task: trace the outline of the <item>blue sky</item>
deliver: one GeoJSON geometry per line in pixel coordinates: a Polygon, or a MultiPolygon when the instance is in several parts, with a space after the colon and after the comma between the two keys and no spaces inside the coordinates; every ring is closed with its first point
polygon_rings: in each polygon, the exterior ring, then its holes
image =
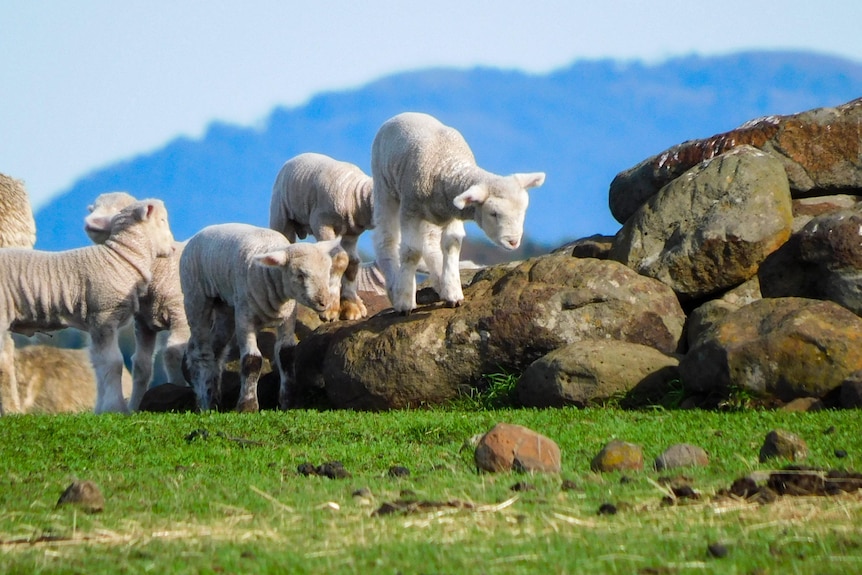
{"type": "Polygon", "coordinates": [[[35,208],[70,186],[78,178],[109,163],[155,149],[178,135],[198,137],[210,121],[218,120],[247,125],[262,121],[275,105],[300,105],[314,93],[355,87],[390,73],[436,66],[465,68],[480,65],[544,73],[579,59],[611,58],[652,62],[683,54],[721,54],[747,49],[806,49],[862,62],[862,2],[851,0],[812,2],[808,0],[726,0],[720,3],[681,3],[632,1],[514,0],[476,1],[318,0],[314,2],[191,0],[108,1],[4,0],[0,8],[0,172],[25,180],[35,208]]]}

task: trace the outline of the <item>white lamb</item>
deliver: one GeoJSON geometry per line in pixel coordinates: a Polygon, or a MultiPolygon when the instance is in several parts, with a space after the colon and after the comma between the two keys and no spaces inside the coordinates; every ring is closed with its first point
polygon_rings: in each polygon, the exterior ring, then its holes
{"type": "Polygon", "coordinates": [[[66,327],[72,327],[89,332],[91,339],[90,353],[97,381],[96,413],[111,411],[128,412],[128,407],[123,397],[121,381],[123,359],[118,342],[118,329],[130,320],[137,309],[139,296],[144,293],[152,277],[152,269],[157,257],[166,257],[173,252],[173,241],[164,204],[158,200],[144,200],[125,208],[114,218],[111,235],[104,244],[60,252],[51,252],[12,248],[0,250],[0,341],[5,342],[9,330],[30,335],[38,331],[50,331],[66,327]]]}
{"type": "Polygon", "coordinates": [[[371,162],[372,166],[376,259],[384,274],[389,298],[397,312],[408,315],[416,306],[416,270],[423,256],[428,267],[432,284],[442,300],[452,307],[464,302],[459,273],[460,248],[465,234],[463,220],[474,220],[493,242],[511,251],[519,247],[529,198],[526,190],[543,185],[545,173],[520,173],[507,176],[496,175],[478,167],[471,150],[460,133],[429,115],[418,113],[402,113],[386,121],[379,130],[373,142],[371,162]]]}
{"type": "MultiPolygon", "coordinates": [[[[32,248],[36,240],[36,232],[35,223],[29,198],[23,182],[0,173],[0,248],[12,247],[27,248],[32,248]]],[[[9,397],[12,402],[7,404],[5,409],[13,411],[20,411],[20,407],[18,400],[17,383],[14,358],[14,351],[15,345],[10,334],[6,334],[4,343],[0,344],[0,385],[10,391],[9,397]]],[[[4,414],[4,402],[0,397],[0,415],[4,414]]]]}
{"type": "MultiPolygon", "coordinates": [[[[154,357],[158,332],[170,331],[163,349],[162,364],[169,382],[179,385],[187,384],[182,367],[183,359],[190,333],[185,313],[179,277],[179,259],[185,244],[174,241],[174,251],[169,257],[156,260],[152,270],[152,280],[148,285],[146,293],[139,298],[139,308],[134,317],[135,327],[135,352],[132,358],[133,390],[129,404],[131,410],[137,410],[141,400],[152,380],[154,357]]],[[[121,210],[138,200],[126,192],[112,192],[99,195],[88,209],[90,213],[84,219],[86,232],[94,243],[103,244],[110,234],[114,217],[121,210]]]]}
{"type": "Polygon", "coordinates": [[[221,379],[227,347],[234,336],[239,349],[241,385],[237,411],[258,411],[257,385],[262,365],[262,356],[257,344],[256,329],[277,325],[277,337],[273,354],[280,378],[279,403],[283,409],[289,406],[293,389],[296,309],[297,302],[321,313],[330,303],[329,278],[335,265],[343,273],[347,265],[347,255],[339,247],[340,239],[311,243],[292,244],[280,233],[270,229],[235,223],[208,226],[193,236],[187,243],[180,260],[180,275],[186,313],[191,331],[186,360],[201,410],[218,406],[221,399],[221,379]]]}
{"type": "Polygon", "coordinates": [[[342,236],[341,244],[349,258],[348,268],[342,276],[331,278],[332,305],[321,314],[321,319],[328,322],[337,319],[359,319],[367,315],[367,309],[357,293],[357,277],[360,261],[357,245],[358,238],[364,231],[372,228],[372,180],[358,166],[316,153],[304,153],[289,159],[280,169],[273,187],[270,208],[270,228],[283,233],[292,243],[311,234],[318,240],[329,240],[342,236]]]}

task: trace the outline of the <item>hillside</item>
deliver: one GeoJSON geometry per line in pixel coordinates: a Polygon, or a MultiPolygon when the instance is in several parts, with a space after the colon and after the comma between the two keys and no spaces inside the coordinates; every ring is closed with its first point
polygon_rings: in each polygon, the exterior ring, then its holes
{"type": "MultiPolygon", "coordinates": [[[[177,138],[158,150],[100,169],[79,180],[37,213],[38,249],[58,250],[88,244],[81,224],[88,204],[101,192],[123,189],[139,197],[160,197],[168,204],[176,239],[185,239],[205,225],[233,220],[266,226],[271,185],[283,161],[300,152],[317,151],[356,163],[368,172],[371,141],[381,122],[404,110],[426,111],[462,131],[483,168],[498,172],[547,171],[547,183],[533,193],[526,223],[527,240],[550,247],[593,233],[612,234],[620,227],[607,210],[607,187],[616,173],[671,145],[731,129],[761,115],[793,113],[812,108],[839,104],[862,95],[862,64],[816,54],[780,52],[750,52],[718,57],[683,57],[652,65],[635,62],[581,61],[543,76],[498,69],[433,69],[388,76],[354,90],[321,94],[295,108],[276,108],[258,127],[213,123],[201,139],[177,138]]],[[[481,237],[475,227],[469,227],[468,236],[481,237]]]]}

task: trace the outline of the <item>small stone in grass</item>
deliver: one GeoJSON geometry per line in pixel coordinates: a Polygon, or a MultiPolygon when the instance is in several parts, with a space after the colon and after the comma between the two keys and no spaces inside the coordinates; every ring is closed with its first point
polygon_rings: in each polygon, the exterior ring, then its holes
{"type": "Polygon", "coordinates": [[[598,515],[615,515],[618,510],[616,506],[610,503],[603,503],[598,510],[598,515]]]}
{"type": "Polygon", "coordinates": [[[372,491],[367,487],[361,487],[353,492],[351,496],[356,497],[368,498],[372,497],[372,491]]]}
{"type": "Polygon", "coordinates": [[[536,489],[534,485],[528,482],[520,481],[511,486],[510,490],[518,492],[522,492],[533,491],[536,489]]]}
{"type": "Polygon", "coordinates": [[[98,513],[103,511],[104,507],[104,498],[98,486],[91,481],[74,481],[63,493],[58,500],[57,505],[72,504],[79,506],[87,513],[98,513]]]}
{"type": "Polygon", "coordinates": [[[728,552],[727,546],[721,543],[715,542],[709,544],[707,549],[710,556],[716,558],[722,558],[727,556],[728,552]]]}
{"type": "Polygon", "coordinates": [[[834,455],[838,458],[846,458],[848,454],[846,450],[841,449],[837,449],[834,451],[834,455]]]}
{"type": "Polygon", "coordinates": [[[316,467],[312,463],[308,462],[304,462],[297,467],[297,472],[304,476],[316,475],[316,467]]]}
{"type": "Polygon", "coordinates": [[[388,471],[388,475],[391,477],[405,477],[410,475],[410,472],[408,468],[403,466],[391,466],[388,471]]]}
{"type": "Polygon", "coordinates": [[[348,478],[352,475],[345,469],[340,461],[332,461],[321,464],[316,470],[318,475],[322,475],[331,479],[339,479],[348,478]]]}

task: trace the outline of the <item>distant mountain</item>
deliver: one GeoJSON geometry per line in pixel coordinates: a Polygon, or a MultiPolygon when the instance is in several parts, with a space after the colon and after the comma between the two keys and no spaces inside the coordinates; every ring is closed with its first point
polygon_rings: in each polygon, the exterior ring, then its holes
{"type": "MultiPolygon", "coordinates": [[[[616,173],[672,145],[726,131],[760,115],[794,113],[813,108],[836,105],[862,96],[862,63],[810,53],[750,52],[718,57],[682,57],[654,65],[606,60],[578,62],[543,76],[483,67],[469,70],[435,69],[392,75],[353,90],[320,94],[298,108],[276,108],[262,126],[239,126],[213,122],[201,139],[178,138],[152,153],[107,166],[84,177],[37,213],[38,249],[62,250],[88,244],[81,225],[87,206],[101,192],[123,189],[139,197],[159,197],[167,202],[176,239],[186,239],[207,224],[235,221],[267,226],[270,191],[277,172],[285,160],[301,152],[316,151],[355,163],[370,173],[370,146],[377,129],[387,118],[404,111],[424,111],[459,129],[472,147],[480,165],[494,172],[547,171],[546,184],[532,193],[526,226],[527,240],[549,246],[596,233],[613,234],[620,228],[608,210],[607,189],[616,173]]],[[[467,227],[469,237],[481,237],[476,227],[467,227]]],[[[362,247],[371,250],[367,238],[362,247]]]]}

